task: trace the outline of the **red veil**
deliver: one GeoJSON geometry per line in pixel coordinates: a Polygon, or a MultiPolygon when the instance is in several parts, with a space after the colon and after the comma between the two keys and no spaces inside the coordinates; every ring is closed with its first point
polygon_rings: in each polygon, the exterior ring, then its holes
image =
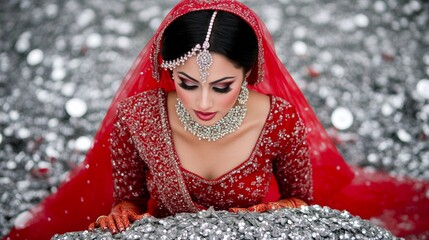
{"type": "MultiPolygon", "coordinates": [[[[87,155],[84,163],[70,173],[69,180],[62,184],[57,191],[32,210],[27,222],[13,228],[7,237],[16,238],[47,239],[58,233],[83,230],[100,215],[109,213],[113,202],[113,186],[109,144],[108,140],[115,115],[117,103],[123,99],[142,91],[161,87],[168,91],[172,90],[170,75],[159,68],[160,58],[160,43],[164,30],[174,19],[191,11],[213,9],[231,12],[241,17],[254,29],[258,39],[259,47],[258,60],[248,79],[252,89],[262,93],[280,96],[296,106],[308,129],[308,142],[310,146],[313,171],[314,193],[314,204],[325,205],[342,210],[346,209],[353,214],[369,219],[377,219],[378,223],[398,235],[418,234],[429,228],[429,202],[425,194],[429,189],[427,182],[394,178],[382,173],[369,173],[357,168],[351,169],[344,161],[298,87],[276,54],[272,37],[259,17],[251,10],[240,2],[232,0],[183,0],[173,8],[163,21],[155,34],[140,53],[122,82],[95,137],[94,145],[87,155]]],[[[273,196],[277,195],[277,189],[272,188],[269,194],[273,196]]]]}

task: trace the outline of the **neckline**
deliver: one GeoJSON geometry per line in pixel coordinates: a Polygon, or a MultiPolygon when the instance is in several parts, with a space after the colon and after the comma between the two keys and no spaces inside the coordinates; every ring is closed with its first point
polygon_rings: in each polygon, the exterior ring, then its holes
{"type": "Polygon", "coordinates": [[[172,156],[176,162],[180,169],[181,173],[188,174],[210,185],[217,184],[227,179],[237,171],[241,170],[243,168],[253,161],[254,157],[256,153],[256,150],[261,143],[265,131],[268,126],[268,121],[271,117],[273,110],[274,102],[273,96],[269,95],[270,101],[269,113],[267,115],[263,126],[260,132],[257,140],[253,148],[249,157],[237,166],[218,177],[214,179],[208,179],[201,176],[195,173],[184,168],[181,164],[175,145],[172,135],[172,130],[169,119],[168,106],[168,92],[163,91],[164,93],[162,112],[163,110],[165,114],[161,114],[166,118],[165,120],[167,124],[167,128],[166,131],[169,138],[165,140],[170,142],[174,156],[172,156]]]}

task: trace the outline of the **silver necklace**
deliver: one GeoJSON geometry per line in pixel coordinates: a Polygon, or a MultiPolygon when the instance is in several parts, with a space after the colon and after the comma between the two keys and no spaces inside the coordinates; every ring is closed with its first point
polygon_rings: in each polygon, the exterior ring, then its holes
{"type": "Polygon", "coordinates": [[[219,140],[225,136],[234,132],[239,128],[243,121],[247,111],[246,103],[248,98],[249,92],[247,88],[247,81],[244,81],[238,99],[239,104],[231,108],[229,112],[221,119],[215,124],[211,126],[205,126],[201,125],[195,121],[191,115],[187,112],[181,101],[177,98],[176,107],[176,112],[180,120],[183,125],[185,130],[190,132],[200,140],[215,141],[219,140]]]}

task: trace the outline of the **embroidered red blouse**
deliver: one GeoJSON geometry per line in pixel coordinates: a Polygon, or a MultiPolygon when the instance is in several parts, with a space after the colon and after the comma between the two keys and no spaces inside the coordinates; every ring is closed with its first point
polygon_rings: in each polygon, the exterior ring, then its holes
{"type": "Polygon", "coordinates": [[[284,100],[277,97],[271,96],[271,104],[269,114],[255,146],[249,158],[231,171],[214,180],[207,180],[182,168],[173,144],[171,129],[168,123],[166,93],[161,89],[147,91],[129,98],[122,102],[118,108],[117,118],[110,138],[113,167],[114,189],[115,204],[125,200],[140,202],[142,206],[147,206],[150,198],[149,206],[144,209],[157,217],[162,217],[181,212],[194,212],[205,208],[212,207],[217,210],[226,210],[231,207],[247,207],[260,203],[266,195],[273,175],[278,183],[281,198],[296,197],[308,202],[312,202],[312,181],[311,168],[308,147],[305,139],[306,131],[304,126],[293,106],[284,100]]]}

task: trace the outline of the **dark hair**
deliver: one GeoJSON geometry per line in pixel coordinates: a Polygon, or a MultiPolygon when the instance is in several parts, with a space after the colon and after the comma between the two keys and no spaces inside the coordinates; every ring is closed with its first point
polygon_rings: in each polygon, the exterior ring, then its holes
{"type": "MultiPolygon", "coordinates": [[[[215,19],[210,39],[210,46],[209,51],[218,53],[223,55],[233,62],[238,67],[242,67],[246,73],[252,68],[256,61],[258,53],[258,44],[256,36],[252,28],[244,20],[237,16],[228,12],[219,11],[215,19]]],[[[210,10],[202,10],[188,13],[178,18],[169,25],[165,30],[162,42],[162,56],[164,60],[173,60],[182,56],[193,48],[197,44],[202,44],[204,42],[208,29],[211,17],[214,11],[210,10]]]]}

